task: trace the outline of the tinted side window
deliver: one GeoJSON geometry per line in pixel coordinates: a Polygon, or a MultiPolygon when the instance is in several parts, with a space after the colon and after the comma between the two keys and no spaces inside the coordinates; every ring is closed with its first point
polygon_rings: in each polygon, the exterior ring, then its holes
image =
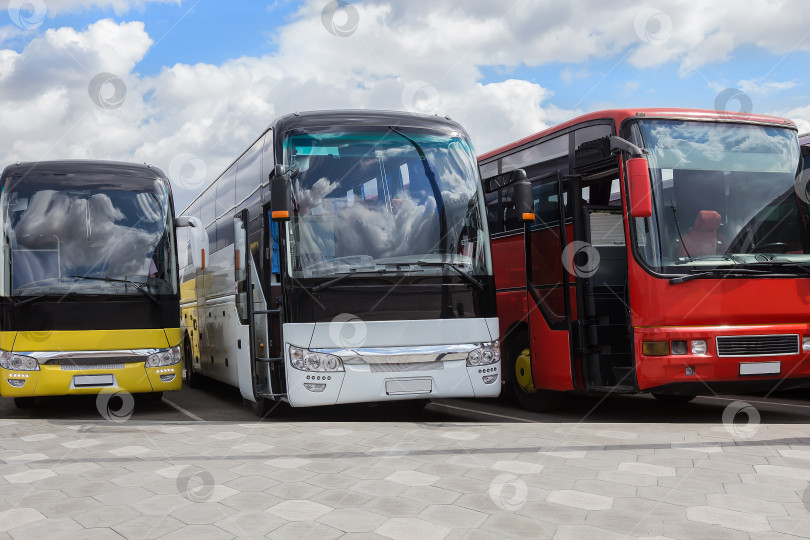
{"type": "Polygon", "coordinates": [[[215,215],[214,200],[215,202],[215,190],[213,186],[204,193],[199,201],[200,209],[200,213],[199,217],[202,222],[203,226],[208,226],[214,221],[215,215]]]}
{"type": "Polygon", "coordinates": [[[499,206],[499,192],[496,191],[485,194],[485,200],[490,234],[498,233],[502,231],[502,220],[500,219],[499,206]]]}
{"type": "Polygon", "coordinates": [[[248,197],[251,193],[257,189],[261,182],[261,154],[262,140],[259,140],[238,160],[238,170],[236,178],[236,202],[240,203],[248,197]]]}
{"type": "Polygon", "coordinates": [[[519,168],[525,168],[529,165],[568,155],[569,151],[569,135],[565,134],[524,149],[513,154],[507,155],[502,158],[502,172],[507,172],[519,168]]]}
{"type": "Polygon", "coordinates": [[[235,203],[235,184],[237,165],[234,164],[216,181],[216,216],[218,217],[222,215],[233,208],[235,203]]]}

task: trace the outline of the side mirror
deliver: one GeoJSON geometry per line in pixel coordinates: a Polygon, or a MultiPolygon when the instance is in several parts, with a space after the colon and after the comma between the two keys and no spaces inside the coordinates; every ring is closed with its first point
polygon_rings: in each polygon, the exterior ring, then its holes
{"type": "Polygon", "coordinates": [[[190,227],[190,232],[189,236],[190,240],[192,256],[192,263],[197,270],[201,270],[205,269],[207,252],[209,249],[209,240],[208,235],[199,218],[191,216],[180,216],[175,219],[175,223],[176,227],[190,227]]]}
{"type": "Polygon", "coordinates": [[[534,203],[531,183],[527,181],[524,169],[518,169],[513,172],[513,177],[517,179],[514,183],[514,188],[513,197],[515,205],[515,210],[518,217],[522,222],[535,222],[534,203]]]}
{"type": "Polygon", "coordinates": [[[276,165],[276,170],[271,179],[271,219],[276,222],[281,221],[289,221],[293,210],[292,205],[290,182],[283,174],[283,169],[281,165],[276,165]],[[282,174],[278,174],[281,169],[282,174]]]}
{"type": "Polygon", "coordinates": [[[652,201],[651,184],[647,159],[642,157],[634,157],[626,160],[626,167],[629,191],[630,209],[631,215],[636,218],[644,218],[652,216],[652,201]]]}

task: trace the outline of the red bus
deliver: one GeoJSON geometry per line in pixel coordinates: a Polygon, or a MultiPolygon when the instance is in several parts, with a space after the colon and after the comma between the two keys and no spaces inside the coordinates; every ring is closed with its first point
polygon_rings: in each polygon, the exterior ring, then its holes
{"type": "Polygon", "coordinates": [[[665,402],[686,402],[698,395],[810,387],[810,190],[799,183],[802,158],[794,122],[774,117],[701,110],[645,109],[600,111],[588,114],[479,156],[492,244],[505,377],[523,407],[537,411],[556,408],[564,391],[630,393],[649,392],[665,402]]]}

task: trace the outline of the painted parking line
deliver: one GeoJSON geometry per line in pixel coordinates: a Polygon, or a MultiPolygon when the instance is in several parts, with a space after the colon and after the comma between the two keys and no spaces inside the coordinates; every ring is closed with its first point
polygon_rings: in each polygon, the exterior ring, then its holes
{"type": "Polygon", "coordinates": [[[810,405],[801,405],[789,403],[786,403],[782,401],[767,401],[749,400],[744,398],[744,396],[741,398],[727,398],[711,396],[699,396],[698,399],[709,399],[727,401],[738,401],[743,400],[748,403],[753,404],[757,404],[777,406],[792,407],[810,409],[810,405]]]}
{"type": "Polygon", "coordinates": [[[429,406],[433,406],[465,411],[471,413],[491,416],[506,419],[527,423],[538,423],[535,421],[526,419],[512,416],[505,415],[483,411],[475,409],[470,409],[462,407],[440,403],[432,402],[429,406]]]}
{"type": "Polygon", "coordinates": [[[175,409],[196,421],[204,421],[204,419],[198,416],[184,408],[174,403],[168,399],[164,396],[161,400],[175,409]]]}

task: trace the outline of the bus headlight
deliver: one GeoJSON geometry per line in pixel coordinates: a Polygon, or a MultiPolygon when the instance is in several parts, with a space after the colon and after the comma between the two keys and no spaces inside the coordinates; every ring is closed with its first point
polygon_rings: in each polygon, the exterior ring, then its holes
{"type": "Polygon", "coordinates": [[[496,363],[500,360],[500,354],[499,343],[497,342],[486,343],[481,347],[475,349],[468,354],[467,361],[467,366],[471,367],[476,366],[488,365],[496,363]]]}
{"type": "Polygon", "coordinates": [[[291,346],[289,347],[291,364],[294,368],[302,371],[319,372],[335,372],[344,371],[342,360],[337,356],[325,353],[317,352],[291,346]]]}
{"type": "Polygon", "coordinates": [[[8,351],[0,351],[0,366],[8,370],[23,371],[37,371],[40,369],[38,361],[34,358],[30,356],[14,354],[8,351]]]}
{"type": "Polygon", "coordinates": [[[146,361],[146,367],[156,367],[173,365],[179,363],[181,360],[180,347],[173,347],[173,348],[160,351],[149,356],[146,361]]]}

